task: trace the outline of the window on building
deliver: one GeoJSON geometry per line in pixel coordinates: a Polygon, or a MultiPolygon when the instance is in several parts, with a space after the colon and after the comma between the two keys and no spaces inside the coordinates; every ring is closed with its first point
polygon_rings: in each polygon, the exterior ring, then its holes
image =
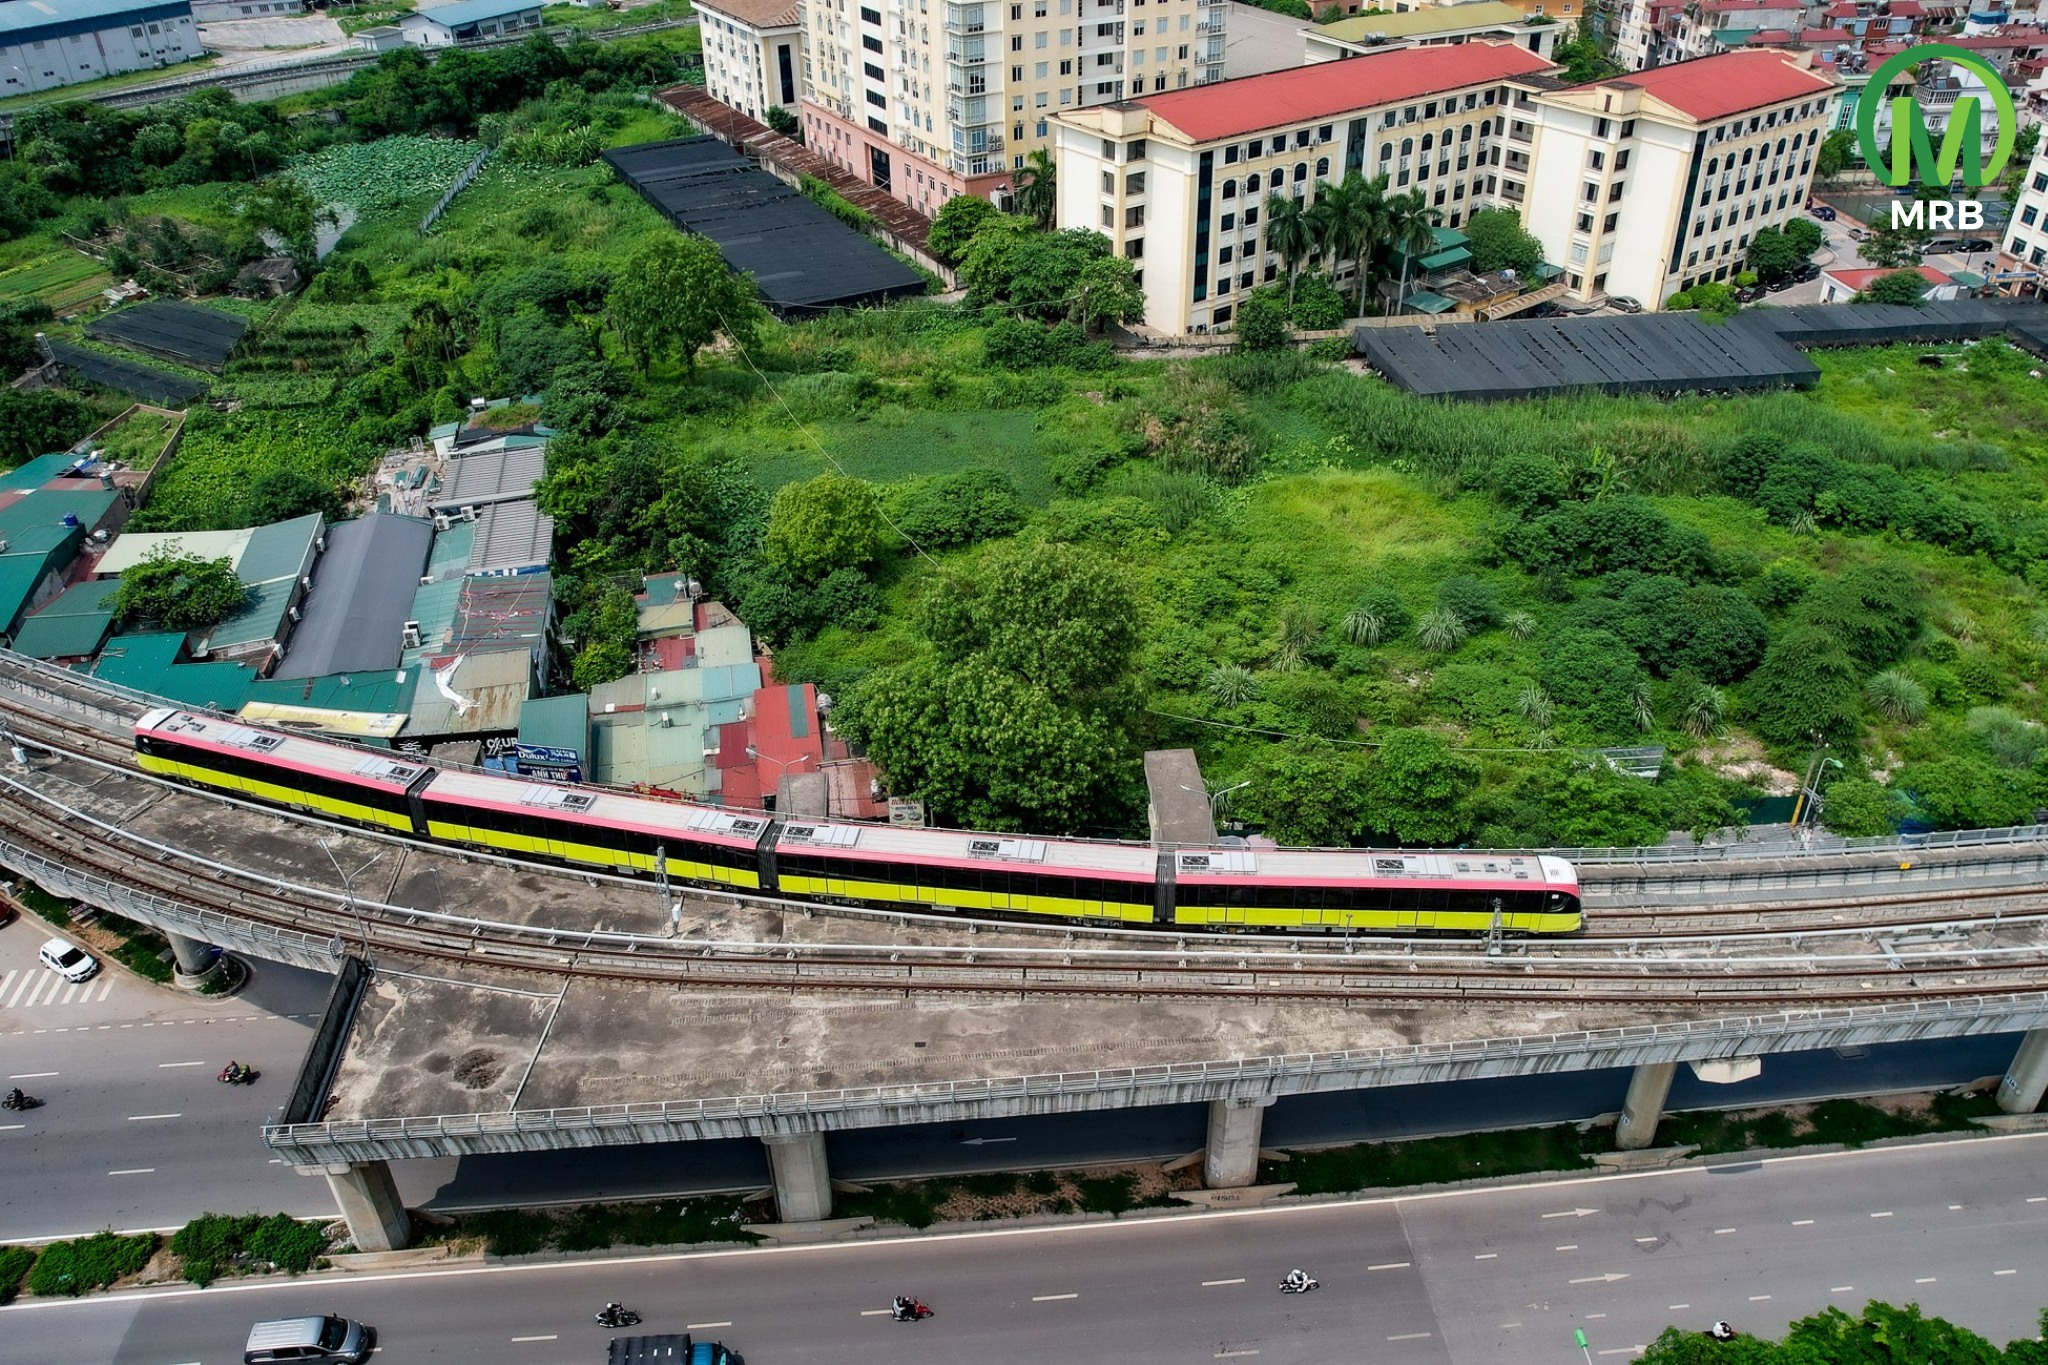
{"type": "Polygon", "coordinates": [[[1593,218],[1591,214],[1582,212],[1575,217],[1575,230],[1582,233],[1591,233],[1593,225],[1593,218]]]}
{"type": "Polygon", "coordinates": [[[1110,229],[1114,227],[1115,215],[1113,206],[1105,204],[1100,206],[1100,226],[1105,229],[1110,229]]]}
{"type": "Polygon", "coordinates": [[[1243,210],[1243,227],[1248,230],[1256,226],[1260,210],[1254,206],[1243,210]]]}

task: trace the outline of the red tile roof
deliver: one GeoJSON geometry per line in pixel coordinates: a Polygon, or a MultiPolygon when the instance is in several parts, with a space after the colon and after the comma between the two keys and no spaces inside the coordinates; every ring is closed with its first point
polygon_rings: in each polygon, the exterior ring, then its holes
{"type": "Polygon", "coordinates": [[[1772,50],[1740,50],[1589,83],[1577,89],[1636,87],[1701,123],[1832,89],[1832,81],[1801,65],[1797,58],[1772,50]]]}
{"type": "Polygon", "coordinates": [[[711,11],[735,19],[748,26],[757,29],[795,25],[799,20],[797,0],[705,0],[698,8],[711,11]]]}
{"type": "Polygon", "coordinates": [[[1925,9],[1919,0],[1892,0],[1889,13],[1891,17],[1919,17],[1925,14],[1925,9]]]}
{"type": "MultiPolygon", "coordinates": [[[[1852,291],[1860,293],[1867,289],[1877,278],[1897,272],[1891,269],[1871,268],[1867,269],[1829,269],[1823,273],[1852,291]]],[[[1949,276],[1933,267],[1924,264],[1917,267],[1918,273],[1931,285],[1944,285],[1950,283],[1949,276]]]]}
{"type": "Polygon", "coordinates": [[[1701,0],[1701,9],[1708,13],[1764,12],[1776,11],[1797,12],[1803,8],[1796,0],[1701,0]]]}
{"type": "Polygon", "coordinates": [[[1826,11],[1826,17],[1838,19],[1858,17],[1859,13],[1857,6],[1852,0],[1842,0],[1832,5],[1826,11]]]}
{"type": "Polygon", "coordinates": [[[1848,30],[1839,28],[1807,28],[1800,31],[1799,38],[1802,43],[1813,44],[1839,44],[1853,42],[1853,36],[1848,30]]]}
{"type": "Polygon", "coordinates": [[[1409,48],[1247,77],[1138,99],[1135,103],[1197,142],[1215,141],[1401,101],[1410,100],[1554,69],[1553,65],[1518,45],[1477,42],[1463,44],[1409,48]]]}

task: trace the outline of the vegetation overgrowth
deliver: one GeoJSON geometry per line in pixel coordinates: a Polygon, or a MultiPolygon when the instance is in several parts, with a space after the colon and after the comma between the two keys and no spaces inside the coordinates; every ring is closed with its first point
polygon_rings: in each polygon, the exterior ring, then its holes
{"type": "MultiPolygon", "coordinates": [[[[273,217],[344,207],[353,215],[301,301],[230,301],[257,325],[202,406],[136,526],[218,528],[299,510],[340,511],[376,458],[489,393],[527,400],[557,435],[540,497],[555,520],[569,680],[588,686],[629,667],[630,587],[639,574],[684,570],[729,602],[777,653],[777,672],[835,697],[834,723],[944,823],[1116,835],[1143,833],[1142,750],[1189,744],[1218,788],[1244,783],[1224,812],[1290,842],[1530,845],[1629,843],[1725,830],[1829,746],[1827,820],[1844,833],[2025,822],[2048,795],[2038,671],[2048,654],[2048,511],[2042,474],[2048,401],[2030,358],[1997,341],[1954,347],[1938,368],[1909,346],[1823,353],[1817,390],[1662,400],[1584,396],[1484,406],[1413,399],[1319,351],[1263,350],[1199,360],[1121,359],[1099,334],[1136,310],[1133,271],[1096,233],[1037,228],[1051,167],[1033,167],[1026,215],[948,206],[933,249],[960,266],[965,298],[787,320],[769,319],[597,161],[603,147],[682,131],[642,90],[674,77],[673,50],[640,40],[451,55],[431,67],[403,52],[313,102],[119,112],[57,105],[26,120],[1,266],[48,256],[59,232],[124,233],[148,251],[233,249],[259,187],[289,179],[308,202],[266,190],[273,217]],[[479,145],[496,152],[427,236],[418,218],[479,145]],[[1622,776],[1589,752],[1656,745],[1669,755],[1657,781],[1622,776]]],[[[1276,330],[1341,316],[1370,292],[1324,272],[1326,236],[1262,292],[1276,330]]],[[[1,399],[0,436],[19,459],[95,414],[1,399]]],[[[1528,246],[1505,220],[1480,235],[1504,261],[1528,246]]]]}

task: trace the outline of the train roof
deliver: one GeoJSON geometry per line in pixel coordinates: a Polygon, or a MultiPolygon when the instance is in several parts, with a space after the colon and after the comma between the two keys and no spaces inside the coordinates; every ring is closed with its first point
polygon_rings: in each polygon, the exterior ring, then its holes
{"type": "Polygon", "coordinates": [[[967,866],[1006,865],[1062,875],[1091,875],[1150,882],[1157,874],[1157,854],[1150,845],[1054,839],[897,826],[829,822],[791,818],[778,831],[777,851],[806,852],[868,860],[904,859],[967,866]]]}
{"type": "Polygon", "coordinates": [[[656,836],[715,843],[735,847],[753,847],[770,819],[760,812],[734,812],[715,807],[620,794],[599,787],[555,784],[532,780],[442,769],[423,791],[423,798],[584,823],[625,828],[656,836]]]}
{"type": "Polygon", "coordinates": [[[203,714],[164,708],[148,712],[136,721],[137,732],[148,732],[195,747],[224,754],[247,756],[283,767],[350,782],[402,791],[431,770],[429,764],[408,757],[359,749],[294,734],[248,726],[232,716],[203,714]]]}
{"type": "Polygon", "coordinates": [[[1576,889],[1576,877],[1568,861],[1540,855],[1478,851],[1412,852],[1397,850],[1323,850],[1288,848],[1266,849],[1235,848],[1179,849],[1175,856],[1176,878],[1182,882],[1222,882],[1253,875],[1269,881],[1416,883],[1455,888],[1576,889]]]}

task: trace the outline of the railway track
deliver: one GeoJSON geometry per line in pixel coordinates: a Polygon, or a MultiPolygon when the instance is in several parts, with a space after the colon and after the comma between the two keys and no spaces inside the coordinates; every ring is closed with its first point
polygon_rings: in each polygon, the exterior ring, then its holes
{"type": "MultiPolygon", "coordinates": [[[[719,942],[584,933],[569,929],[489,923],[355,901],[244,869],[214,870],[77,812],[65,813],[12,783],[0,795],[15,842],[39,854],[164,898],[278,930],[313,934],[433,961],[646,985],[1007,995],[1118,995],[1368,1003],[1766,1004],[1963,996],[2034,985],[2048,962],[2048,944],[1995,942],[1994,929],[2024,928],[2048,919],[2048,893],[2024,888],[1953,887],[1832,902],[1591,912],[1593,931],[1569,940],[1519,943],[1510,953],[1488,953],[1482,944],[1405,939],[1283,940],[1177,939],[1170,945],[1030,949],[719,942]],[[1839,951],[1844,941],[1876,939],[1875,951],[1839,951]],[[1839,949],[1816,954],[1805,939],[1839,949]]],[[[0,686],[0,708],[16,736],[58,754],[134,773],[124,726],[143,705],[37,676],[37,705],[0,686]]]]}

